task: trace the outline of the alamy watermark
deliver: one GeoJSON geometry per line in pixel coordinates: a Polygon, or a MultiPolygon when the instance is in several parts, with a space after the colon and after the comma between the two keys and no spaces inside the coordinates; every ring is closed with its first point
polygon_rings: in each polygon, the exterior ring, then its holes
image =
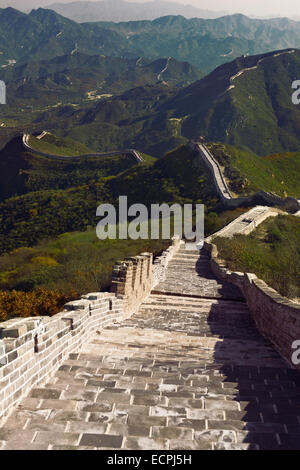
{"type": "Polygon", "coordinates": [[[295,350],[292,355],[291,360],[291,361],[293,364],[294,365],[299,365],[300,363],[300,340],[295,340],[292,344],[292,349],[295,350]]]}
{"type": "Polygon", "coordinates": [[[296,80],[292,82],[292,87],[295,91],[292,95],[292,103],[295,105],[299,105],[300,103],[300,80],[296,80]]]}
{"type": "Polygon", "coordinates": [[[203,246],[204,238],[204,204],[185,204],[182,206],[176,203],[171,206],[167,204],[152,204],[150,210],[143,204],[137,203],[128,207],[127,196],[120,196],[118,210],[111,204],[102,204],[97,209],[96,215],[102,218],[97,225],[96,231],[98,238],[102,240],[109,239],[130,239],[134,240],[141,239],[147,240],[170,239],[172,235],[177,235],[181,238],[185,238],[188,243],[186,245],[187,249],[199,249],[203,246]]]}
{"type": "Polygon", "coordinates": [[[6,104],[6,86],[5,82],[4,82],[0,80],[0,104],[6,104]]]}

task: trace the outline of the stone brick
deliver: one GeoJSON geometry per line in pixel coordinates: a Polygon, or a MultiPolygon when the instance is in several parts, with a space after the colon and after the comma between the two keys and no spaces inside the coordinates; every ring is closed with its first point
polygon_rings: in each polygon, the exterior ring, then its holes
{"type": "MultiPolygon", "coordinates": [[[[290,370],[264,337],[260,335],[239,290],[225,280],[216,279],[211,270],[211,264],[207,253],[190,253],[181,248],[174,259],[172,249],[163,257],[164,267],[158,260],[153,271],[158,267],[164,272],[152,293],[138,309],[145,292],[138,292],[148,274],[142,271],[147,259],[130,259],[124,267],[121,263],[115,273],[126,296],[117,298],[112,294],[91,293],[77,305],[91,305],[92,316],[85,307],[44,320],[44,332],[39,333],[39,355],[33,355],[33,336],[36,325],[26,327],[26,335],[0,341],[0,357],[14,357],[18,347],[18,356],[11,365],[4,365],[0,370],[3,388],[0,394],[0,414],[31,387],[29,397],[25,398],[0,428],[0,444],[3,449],[53,450],[98,449],[208,450],[297,449],[300,433],[299,375],[297,371],[290,370]],[[135,315],[122,307],[127,303],[136,309],[135,315]],[[111,297],[114,310],[118,301],[120,310],[109,311],[111,297]],[[130,300],[130,295],[137,292],[138,297],[130,300]],[[112,324],[117,314],[119,323],[112,324]]],[[[13,329],[18,326],[11,321],[5,328],[13,329]]]]}
{"type": "Polygon", "coordinates": [[[46,389],[44,388],[40,389],[36,388],[31,391],[30,395],[32,398],[45,399],[58,399],[62,393],[61,390],[50,389],[46,389]]]}
{"type": "Polygon", "coordinates": [[[171,439],[169,442],[169,449],[172,450],[178,450],[176,451],[183,450],[212,450],[212,443],[211,443],[204,439],[202,441],[201,439],[187,440],[184,441],[176,439],[171,439]]]}
{"type": "Polygon", "coordinates": [[[125,440],[123,448],[129,450],[167,450],[168,448],[168,441],[165,439],[157,439],[142,437],[127,437],[125,440]]]}
{"type": "Polygon", "coordinates": [[[168,416],[186,416],[187,411],[186,410],[185,408],[173,408],[167,407],[153,406],[152,408],[151,406],[150,415],[153,416],[163,416],[161,417],[168,416]]]}
{"type": "Polygon", "coordinates": [[[167,418],[165,417],[151,416],[143,416],[145,415],[140,416],[136,414],[131,414],[130,410],[129,409],[127,424],[130,425],[134,426],[138,424],[139,425],[144,427],[159,426],[166,426],[167,424],[167,418]]]}
{"type": "Polygon", "coordinates": [[[70,421],[67,425],[67,432],[81,434],[81,433],[88,434],[103,434],[106,432],[107,428],[107,424],[102,423],[98,422],[94,422],[70,421]]]}
{"type": "Polygon", "coordinates": [[[82,446],[86,446],[100,448],[105,448],[120,449],[122,445],[123,437],[124,436],[113,435],[95,434],[91,433],[87,433],[82,435],[79,445],[82,446]]]}
{"type": "Polygon", "coordinates": [[[44,444],[46,441],[48,444],[55,445],[72,445],[76,446],[77,445],[79,440],[80,434],[75,433],[48,431],[39,431],[36,435],[33,442],[35,444],[44,444]]]}
{"type": "Polygon", "coordinates": [[[183,441],[188,440],[192,440],[193,438],[193,433],[192,429],[181,427],[174,427],[153,426],[152,431],[152,436],[155,438],[177,439],[182,439],[183,441]]]}

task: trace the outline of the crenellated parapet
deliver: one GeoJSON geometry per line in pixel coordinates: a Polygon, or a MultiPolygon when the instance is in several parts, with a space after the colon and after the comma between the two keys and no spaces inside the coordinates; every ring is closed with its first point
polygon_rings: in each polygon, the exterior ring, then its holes
{"type": "Polygon", "coordinates": [[[152,273],[153,257],[152,253],[143,253],[139,256],[127,258],[123,261],[117,262],[113,270],[112,283],[111,290],[118,298],[122,298],[123,302],[124,314],[126,316],[131,315],[139,306],[144,299],[150,294],[152,287],[152,273]]]}
{"type": "Polygon", "coordinates": [[[0,323],[0,416],[12,406],[35,385],[40,383],[51,376],[68,356],[72,352],[78,349],[95,335],[96,331],[114,322],[123,319],[123,307],[122,300],[110,293],[93,293],[85,296],[79,300],[66,304],[62,312],[51,317],[16,318],[0,323]]]}
{"type": "Polygon", "coordinates": [[[35,386],[41,384],[50,378],[71,353],[79,351],[83,344],[88,343],[104,328],[131,316],[149,295],[158,277],[163,275],[169,261],[175,253],[179,244],[179,238],[173,238],[171,247],[153,264],[153,253],[143,253],[139,256],[128,258],[115,264],[113,271],[111,292],[99,292],[86,294],[80,299],[66,304],[62,312],[50,317],[14,318],[0,324],[0,417],[6,415],[13,406],[35,386]]]}

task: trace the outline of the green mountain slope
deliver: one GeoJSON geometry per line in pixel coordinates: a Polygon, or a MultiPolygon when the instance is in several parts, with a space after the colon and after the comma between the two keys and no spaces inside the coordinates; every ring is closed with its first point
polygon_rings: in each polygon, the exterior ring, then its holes
{"type": "Polygon", "coordinates": [[[95,150],[134,147],[151,155],[159,157],[172,148],[190,139],[197,140],[201,135],[207,141],[219,141],[250,150],[259,155],[269,155],[275,153],[288,151],[293,152],[298,151],[300,146],[300,107],[293,104],[291,98],[293,91],[291,87],[293,81],[300,76],[300,52],[296,50],[286,50],[257,56],[241,57],[227,64],[222,65],[207,76],[189,86],[177,91],[162,84],[153,86],[138,87],[86,109],[75,111],[60,109],[45,113],[40,120],[46,128],[84,143],[95,150]]]}
{"type": "MultiPolygon", "coordinates": [[[[24,150],[20,137],[16,137],[9,142],[0,153],[0,201],[10,197],[40,191],[65,189],[94,183],[100,178],[116,175],[136,164],[131,156],[125,155],[77,160],[71,159],[66,161],[54,160],[30,153],[24,150]]],[[[81,153],[82,150],[91,151],[80,143],[65,139],[61,139],[54,136],[47,136],[46,142],[38,141],[39,146],[39,150],[43,151],[72,153],[76,150],[81,153]]],[[[36,207],[36,202],[33,194],[32,199],[32,207],[36,207]]],[[[37,147],[36,141],[33,147],[37,147]]]]}
{"type": "Polygon", "coordinates": [[[163,84],[152,86],[145,86],[132,89],[119,96],[116,96],[92,106],[88,109],[82,109],[64,114],[59,122],[57,121],[60,110],[56,109],[41,116],[44,128],[51,129],[60,135],[69,137],[85,144],[97,151],[113,150],[123,148],[135,148],[143,152],[157,157],[161,157],[170,150],[188,141],[181,135],[180,122],[172,117],[170,113],[162,110],[162,105],[177,93],[175,89],[163,84]]]}
{"type": "Polygon", "coordinates": [[[132,21],[124,23],[99,22],[78,24],[52,11],[40,8],[32,11],[27,15],[11,8],[0,9],[0,66],[7,67],[35,60],[48,59],[77,52],[85,54],[138,58],[142,56],[152,59],[171,57],[181,61],[188,61],[205,72],[209,72],[217,66],[229,61],[242,54],[254,54],[291,47],[300,47],[300,23],[284,18],[269,20],[255,20],[242,15],[234,15],[213,19],[205,19],[197,18],[187,19],[182,16],[165,16],[152,21],[132,21]]]}
{"type": "Polygon", "coordinates": [[[104,99],[112,95],[121,93],[131,88],[164,82],[171,86],[182,86],[187,85],[201,78],[203,74],[197,69],[186,62],[179,62],[174,59],[159,59],[152,61],[143,58],[139,59],[130,59],[114,57],[94,56],[77,53],[72,55],[58,56],[53,59],[26,63],[22,65],[0,69],[0,78],[7,83],[7,102],[10,107],[31,106],[38,108],[68,103],[77,104],[88,104],[95,100],[104,99]]]}
{"type": "MultiPolygon", "coordinates": [[[[9,173],[7,167],[7,158],[13,149],[8,147],[5,154],[1,152],[1,172],[2,178],[0,182],[4,199],[0,204],[1,233],[0,238],[0,252],[6,252],[22,246],[31,246],[46,238],[55,237],[65,232],[86,230],[89,226],[96,227],[98,220],[95,215],[97,206],[102,203],[112,203],[117,207],[119,195],[128,195],[128,203],[144,203],[148,206],[152,203],[177,203],[204,202],[209,209],[219,204],[211,180],[211,176],[204,165],[200,164],[192,153],[185,148],[181,148],[152,163],[135,164],[130,166],[126,160],[116,162],[112,159],[78,162],[60,162],[24,154],[17,147],[18,142],[14,140],[10,146],[15,148],[15,155],[11,158],[14,165],[14,173],[9,173]],[[18,190],[19,196],[9,197],[18,190]],[[23,177],[16,181],[17,174],[23,177]],[[10,178],[10,185],[4,182],[10,178]]],[[[9,168],[13,166],[10,161],[9,168]]]]}
{"type": "Polygon", "coordinates": [[[211,71],[219,65],[232,60],[236,57],[244,54],[250,55],[292,47],[300,47],[300,23],[284,18],[266,20],[252,19],[240,14],[236,14],[214,19],[207,19],[197,18],[187,19],[182,16],[167,16],[150,21],[141,21],[117,23],[100,22],[98,25],[117,32],[128,39],[128,47],[134,47],[148,57],[171,56],[179,60],[186,60],[195,65],[205,72],[211,71]]]}
{"type": "Polygon", "coordinates": [[[219,67],[208,76],[181,91],[165,105],[164,111],[168,110],[174,117],[180,118],[185,117],[181,130],[183,135],[189,138],[196,139],[202,136],[209,141],[219,141],[250,149],[261,156],[279,152],[300,150],[300,108],[292,103],[292,82],[300,76],[300,51],[288,50],[259,56],[241,57],[230,63],[219,67]]]}
{"type": "Polygon", "coordinates": [[[7,8],[0,10],[0,49],[2,52],[0,60],[0,65],[8,66],[14,61],[21,63],[41,59],[48,59],[63,55],[74,53],[78,50],[79,52],[89,54],[96,54],[103,53],[104,49],[107,55],[115,55],[116,47],[120,52],[126,49],[126,39],[116,32],[107,30],[102,27],[98,27],[94,30],[88,26],[83,26],[63,17],[52,11],[43,9],[33,10],[27,15],[11,8],[7,8]]]}
{"type": "Polygon", "coordinates": [[[299,178],[300,172],[300,152],[289,152],[276,154],[265,156],[259,156],[251,152],[228,145],[219,143],[209,143],[207,146],[221,166],[224,175],[232,192],[237,195],[249,195],[261,190],[275,193],[283,197],[289,196],[299,198],[300,192],[300,182],[299,178]]]}

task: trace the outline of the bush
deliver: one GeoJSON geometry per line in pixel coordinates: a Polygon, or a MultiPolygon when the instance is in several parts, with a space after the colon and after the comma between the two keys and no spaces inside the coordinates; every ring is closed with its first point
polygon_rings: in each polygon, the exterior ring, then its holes
{"type": "Polygon", "coordinates": [[[51,316],[61,311],[65,303],[71,300],[78,298],[78,294],[74,291],[65,294],[59,291],[54,291],[43,289],[38,289],[32,292],[12,291],[0,291],[0,317],[1,321],[14,317],[26,317],[24,318],[39,316],[51,316]]]}

